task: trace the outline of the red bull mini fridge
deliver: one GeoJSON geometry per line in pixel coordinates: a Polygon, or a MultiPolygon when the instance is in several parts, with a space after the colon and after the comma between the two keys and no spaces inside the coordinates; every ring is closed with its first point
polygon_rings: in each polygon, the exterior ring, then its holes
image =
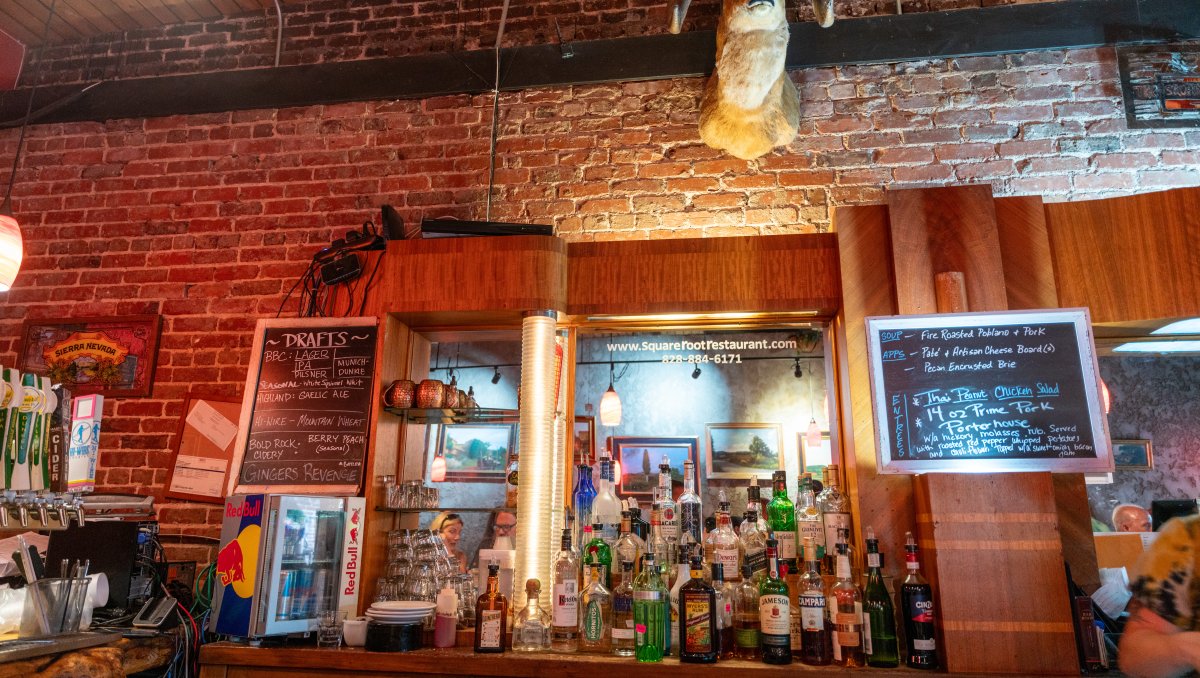
{"type": "Polygon", "coordinates": [[[353,617],[357,612],[360,584],[359,572],[365,515],[363,498],[295,495],[249,494],[229,496],[225,501],[221,543],[215,571],[216,585],[210,631],[240,638],[254,638],[310,632],[316,629],[319,611],[338,608],[353,617]]]}

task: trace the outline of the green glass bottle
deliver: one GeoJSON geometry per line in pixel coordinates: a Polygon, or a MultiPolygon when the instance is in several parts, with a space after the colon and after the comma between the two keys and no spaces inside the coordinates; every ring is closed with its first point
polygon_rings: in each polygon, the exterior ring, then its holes
{"type": "MultiPolygon", "coordinates": [[[[583,552],[582,568],[586,574],[590,565],[596,563],[602,566],[603,586],[611,592],[612,548],[603,538],[600,524],[595,524],[591,526],[585,526],[584,531],[585,544],[583,552]]],[[[588,580],[586,575],[583,580],[588,580]]]]}
{"type": "Polygon", "coordinates": [[[872,667],[889,668],[898,666],[898,651],[897,630],[894,606],[883,579],[882,570],[882,556],[878,550],[878,541],[874,536],[872,528],[867,526],[865,538],[867,553],[868,577],[864,601],[864,621],[866,625],[863,636],[864,651],[867,656],[867,664],[872,667]]]}
{"type": "Polygon", "coordinates": [[[773,497],[767,507],[769,528],[778,544],[777,553],[781,570],[785,567],[788,573],[798,573],[798,565],[796,549],[796,528],[794,503],[787,497],[786,480],[786,471],[776,470],[773,476],[773,497]]]}
{"type": "Polygon", "coordinates": [[[634,581],[633,603],[635,640],[635,656],[639,662],[662,662],[666,644],[670,617],[668,592],[662,580],[653,552],[646,552],[644,557],[642,570],[634,581]]]}
{"type": "Polygon", "coordinates": [[[759,605],[761,656],[763,662],[769,664],[790,664],[792,660],[790,637],[790,606],[789,589],[785,581],[780,576],[777,555],[777,541],[769,538],[767,545],[768,570],[767,575],[759,585],[759,605]]]}

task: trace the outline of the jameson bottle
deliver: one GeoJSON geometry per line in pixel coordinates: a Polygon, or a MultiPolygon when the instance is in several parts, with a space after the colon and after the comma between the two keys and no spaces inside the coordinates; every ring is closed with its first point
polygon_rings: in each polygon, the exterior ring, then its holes
{"type": "Polygon", "coordinates": [[[898,656],[895,614],[892,599],[886,588],[882,573],[882,556],[878,550],[878,541],[875,537],[872,528],[867,526],[865,538],[867,551],[868,581],[864,596],[864,651],[867,655],[867,664],[872,667],[889,668],[898,666],[898,656]]]}
{"type": "Polygon", "coordinates": [[[901,587],[901,612],[904,618],[905,633],[907,640],[906,665],[912,668],[925,669],[935,669],[938,665],[936,647],[934,621],[934,605],[931,587],[920,573],[917,544],[911,532],[906,532],[906,566],[908,573],[901,587]]]}
{"type": "Polygon", "coordinates": [[[669,605],[666,589],[662,581],[653,551],[647,552],[644,557],[643,569],[634,582],[633,596],[635,643],[635,655],[638,662],[661,662],[664,654],[669,618],[669,605]]]}
{"type": "Polygon", "coordinates": [[[774,471],[773,480],[773,496],[771,501],[768,505],[768,523],[775,539],[778,544],[778,557],[780,565],[786,567],[788,572],[796,572],[798,565],[796,555],[796,533],[795,510],[793,502],[788,498],[786,486],[786,472],[782,470],[774,471]]]}
{"type": "Polygon", "coordinates": [[[571,528],[563,529],[561,548],[555,559],[553,567],[551,650],[557,652],[576,652],[578,648],[578,631],[579,625],[578,602],[580,574],[578,560],[572,548],[573,539],[571,528]]]}
{"type": "Polygon", "coordinates": [[[680,660],[686,663],[715,663],[719,653],[719,638],[717,624],[717,600],[714,588],[704,581],[701,556],[692,556],[690,564],[690,580],[681,587],[679,597],[680,612],[679,616],[680,660]]]}
{"type": "Polygon", "coordinates": [[[759,584],[759,612],[761,639],[761,659],[766,664],[790,664],[792,660],[790,648],[790,604],[787,584],[779,575],[779,563],[777,555],[777,541],[769,538],[766,550],[768,562],[767,576],[759,584]]]}
{"type": "Polygon", "coordinates": [[[618,656],[635,656],[635,629],[633,611],[633,562],[623,560],[621,564],[621,579],[620,583],[613,592],[612,649],[614,654],[618,656]]]}
{"type": "Polygon", "coordinates": [[[828,665],[833,661],[831,630],[831,624],[826,603],[823,578],[819,570],[818,550],[813,537],[806,537],[803,544],[805,571],[800,579],[799,612],[801,616],[801,647],[800,662],[809,665],[828,665]]]}

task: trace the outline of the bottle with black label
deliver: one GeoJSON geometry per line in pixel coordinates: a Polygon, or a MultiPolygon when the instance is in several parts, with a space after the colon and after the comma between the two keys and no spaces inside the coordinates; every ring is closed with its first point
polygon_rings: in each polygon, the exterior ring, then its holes
{"type": "Polygon", "coordinates": [[[927,669],[935,669],[938,665],[936,646],[934,620],[934,602],[931,588],[920,572],[917,544],[911,532],[906,532],[906,566],[908,573],[901,587],[901,606],[907,640],[906,663],[910,668],[927,669]]]}
{"type": "Polygon", "coordinates": [[[788,585],[780,576],[777,549],[778,542],[774,539],[768,539],[766,548],[768,567],[766,578],[762,580],[759,586],[759,606],[761,658],[765,664],[790,664],[792,660],[790,645],[790,602],[788,585]]]}
{"type": "Polygon", "coordinates": [[[679,615],[680,661],[688,663],[713,663],[718,659],[718,638],[716,596],[714,588],[704,581],[700,556],[692,556],[690,563],[690,580],[679,589],[679,615]]]}

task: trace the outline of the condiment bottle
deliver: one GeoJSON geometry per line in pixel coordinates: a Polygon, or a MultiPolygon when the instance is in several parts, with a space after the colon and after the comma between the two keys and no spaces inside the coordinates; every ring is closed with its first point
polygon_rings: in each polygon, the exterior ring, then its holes
{"type": "Polygon", "coordinates": [[[447,585],[438,594],[436,598],[436,613],[434,640],[434,647],[446,648],[455,646],[457,637],[458,607],[458,596],[454,589],[447,585]]]}

